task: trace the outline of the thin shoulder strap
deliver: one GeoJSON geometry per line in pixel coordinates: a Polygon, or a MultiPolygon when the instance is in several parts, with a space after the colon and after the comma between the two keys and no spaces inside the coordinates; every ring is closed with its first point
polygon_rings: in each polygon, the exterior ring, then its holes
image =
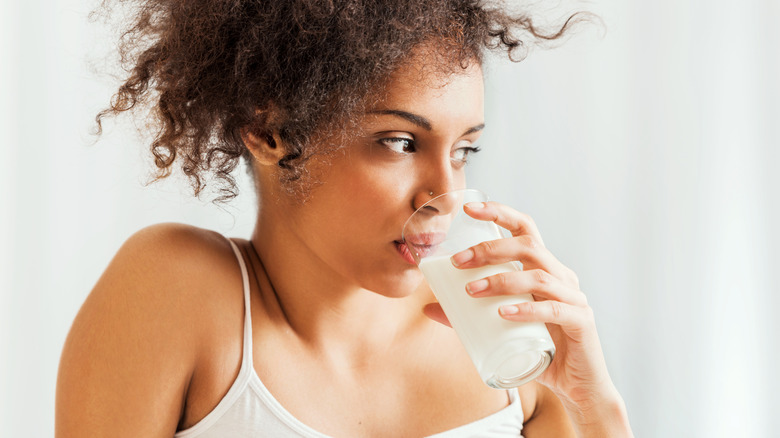
{"type": "Polygon", "coordinates": [[[244,320],[243,347],[242,369],[245,368],[251,369],[253,360],[252,349],[252,337],[251,310],[250,303],[250,290],[248,272],[244,259],[237,245],[232,240],[227,239],[231,246],[235,254],[240,266],[243,284],[244,306],[245,311],[244,320]]]}
{"type": "Polygon", "coordinates": [[[507,392],[510,404],[514,402],[515,402],[516,399],[519,399],[519,388],[515,387],[517,388],[512,388],[507,390],[507,392]]]}

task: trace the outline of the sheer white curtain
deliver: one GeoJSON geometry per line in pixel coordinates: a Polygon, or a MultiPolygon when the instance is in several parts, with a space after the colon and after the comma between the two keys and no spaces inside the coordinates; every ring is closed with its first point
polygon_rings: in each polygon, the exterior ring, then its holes
{"type": "MultiPolygon", "coordinates": [[[[770,312],[780,305],[779,265],[780,181],[777,175],[780,116],[780,5],[771,0],[665,2],[593,2],[608,27],[603,39],[586,30],[559,49],[533,52],[523,64],[491,63],[487,75],[487,129],[471,170],[471,185],[534,216],[552,252],[577,272],[594,308],[612,377],[626,399],[636,436],[777,436],[771,426],[779,391],[780,348],[774,337],[780,325],[770,312]]],[[[185,182],[142,187],[149,162],[132,126],[115,125],[97,145],[88,147],[91,116],[109,99],[111,83],[91,72],[88,62],[113,45],[85,20],[90,7],[74,0],[53,1],[3,2],[0,11],[2,46],[0,57],[0,120],[3,136],[0,177],[0,436],[51,436],[53,428],[54,386],[60,348],[77,309],[121,242],[136,229],[159,221],[181,221],[215,229],[229,235],[248,236],[254,207],[249,187],[227,212],[187,197],[185,182]]]]}

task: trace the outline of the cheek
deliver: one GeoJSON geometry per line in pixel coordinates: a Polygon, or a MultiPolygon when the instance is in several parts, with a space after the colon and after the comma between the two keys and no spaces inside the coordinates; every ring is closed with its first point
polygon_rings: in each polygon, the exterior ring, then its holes
{"type": "Polygon", "coordinates": [[[322,215],[322,220],[328,222],[328,227],[352,241],[351,237],[373,240],[372,235],[385,240],[402,226],[401,216],[405,214],[409,186],[413,178],[408,173],[408,169],[398,164],[394,165],[374,159],[368,155],[354,151],[332,162],[326,177],[314,196],[318,205],[317,211],[322,215]]]}
{"type": "Polygon", "coordinates": [[[331,229],[344,236],[361,236],[365,239],[365,233],[374,232],[386,221],[390,211],[397,205],[397,190],[391,182],[386,181],[378,175],[352,170],[341,172],[339,176],[328,181],[323,188],[323,197],[318,200],[320,219],[327,222],[331,229]]]}
{"type": "Polygon", "coordinates": [[[405,172],[401,169],[388,166],[384,167],[365,165],[350,170],[344,175],[345,180],[343,185],[350,187],[348,195],[353,201],[366,207],[366,213],[379,212],[389,208],[396,208],[404,196],[409,177],[404,177],[405,172]]]}

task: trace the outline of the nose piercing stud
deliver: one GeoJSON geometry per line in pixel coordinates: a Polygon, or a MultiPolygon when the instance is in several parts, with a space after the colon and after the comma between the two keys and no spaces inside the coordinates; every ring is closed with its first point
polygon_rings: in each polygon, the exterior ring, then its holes
{"type": "Polygon", "coordinates": [[[433,196],[434,194],[434,192],[433,191],[429,191],[429,196],[433,196]]]}

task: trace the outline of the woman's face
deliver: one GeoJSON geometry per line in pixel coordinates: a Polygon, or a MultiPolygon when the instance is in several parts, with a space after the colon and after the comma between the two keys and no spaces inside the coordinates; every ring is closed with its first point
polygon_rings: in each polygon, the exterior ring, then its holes
{"type": "Polygon", "coordinates": [[[363,133],[346,142],[344,147],[326,159],[309,162],[309,168],[321,183],[313,188],[306,202],[293,206],[287,219],[308,254],[323,269],[352,286],[359,286],[387,296],[405,296],[413,292],[423,277],[398,247],[404,223],[415,210],[433,196],[452,190],[465,187],[465,166],[469,153],[473,152],[484,123],[482,70],[476,62],[465,70],[451,75],[429,73],[422,76],[418,68],[403,68],[394,75],[389,85],[387,97],[366,113],[360,121],[363,133]]]}

